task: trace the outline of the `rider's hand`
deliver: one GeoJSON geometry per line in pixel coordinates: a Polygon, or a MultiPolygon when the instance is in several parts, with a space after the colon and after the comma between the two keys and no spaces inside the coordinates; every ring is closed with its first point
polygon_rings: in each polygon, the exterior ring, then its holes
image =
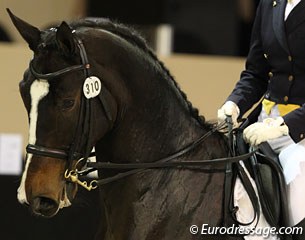
{"type": "MultiPolygon", "coordinates": [[[[231,101],[227,101],[220,109],[218,109],[217,115],[218,125],[223,124],[228,116],[232,117],[233,127],[234,128],[238,126],[237,118],[238,118],[240,112],[238,107],[235,103],[231,101]]],[[[221,129],[227,128],[227,125],[223,125],[225,126],[221,129]]]]}
{"type": "Polygon", "coordinates": [[[263,121],[264,122],[259,122],[252,124],[244,130],[243,136],[246,142],[253,146],[256,146],[263,142],[283,136],[289,134],[289,130],[287,124],[286,126],[282,117],[278,117],[276,118],[268,118],[263,121]]]}

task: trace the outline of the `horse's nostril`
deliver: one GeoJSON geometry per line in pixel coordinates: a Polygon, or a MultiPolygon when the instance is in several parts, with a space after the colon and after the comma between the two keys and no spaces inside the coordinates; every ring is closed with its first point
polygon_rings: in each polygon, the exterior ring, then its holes
{"type": "Polygon", "coordinates": [[[47,217],[51,217],[52,216],[57,212],[58,208],[58,204],[55,200],[45,197],[37,197],[33,199],[32,208],[34,213],[40,215],[47,217]]]}
{"type": "Polygon", "coordinates": [[[40,203],[41,209],[48,210],[53,209],[57,205],[55,201],[51,199],[43,197],[40,197],[40,203]]]}

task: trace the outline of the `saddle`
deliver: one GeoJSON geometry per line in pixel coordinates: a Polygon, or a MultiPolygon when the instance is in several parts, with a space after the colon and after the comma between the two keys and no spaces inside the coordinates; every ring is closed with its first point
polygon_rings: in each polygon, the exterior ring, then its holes
{"type": "MultiPolygon", "coordinates": [[[[240,225],[247,226],[256,221],[256,225],[260,216],[260,206],[267,221],[271,227],[276,227],[277,229],[288,226],[288,216],[286,186],[282,170],[278,157],[271,148],[269,144],[266,142],[261,144],[249,159],[244,161],[243,162],[253,180],[255,181],[257,189],[257,195],[248,177],[240,163],[228,163],[227,168],[225,182],[224,215],[224,222],[225,226],[240,225]],[[238,221],[236,215],[239,209],[234,204],[234,188],[237,176],[239,177],[251,201],[255,214],[253,220],[249,223],[242,223],[238,221]]],[[[229,139],[229,143],[232,147],[231,151],[233,156],[241,155],[249,152],[249,146],[243,139],[243,130],[246,126],[248,122],[244,122],[240,128],[234,130],[229,139]]],[[[281,239],[291,239],[291,236],[285,235],[280,236],[281,239]]]]}

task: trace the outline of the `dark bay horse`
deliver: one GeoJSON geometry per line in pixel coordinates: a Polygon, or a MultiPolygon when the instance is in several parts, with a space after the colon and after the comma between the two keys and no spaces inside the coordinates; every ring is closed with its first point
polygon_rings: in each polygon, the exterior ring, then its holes
{"type": "MultiPolygon", "coordinates": [[[[29,205],[34,214],[49,217],[54,216],[60,208],[70,205],[77,191],[77,184],[64,179],[65,170],[75,166],[78,159],[88,155],[95,146],[97,162],[130,163],[148,163],[167,157],[193,142],[212,129],[192,106],[164,65],[147,46],[144,40],[128,27],[103,19],[88,19],[75,21],[68,24],[64,22],[57,28],[42,31],[9,13],[14,24],[33,52],[34,56],[20,84],[20,90],[29,118],[29,142],[25,167],[18,193],[19,202],[29,205]]],[[[179,168],[151,169],[135,174],[103,186],[100,191],[104,214],[101,218],[101,231],[98,235],[99,239],[168,240],[204,239],[204,235],[190,233],[190,226],[206,224],[210,226],[221,226],[223,217],[224,172],[208,173],[201,169],[179,168]]],[[[228,156],[228,146],[223,134],[215,132],[197,147],[181,156],[176,160],[209,159],[219,158],[228,156]]],[[[103,177],[115,176],[119,170],[100,170],[99,175],[103,177]]],[[[210,236],[206,239],[219,239],[221,236],[210,236]]],[[[231,237],[223,235],[220,239],[228,239],[231,237]]]]}

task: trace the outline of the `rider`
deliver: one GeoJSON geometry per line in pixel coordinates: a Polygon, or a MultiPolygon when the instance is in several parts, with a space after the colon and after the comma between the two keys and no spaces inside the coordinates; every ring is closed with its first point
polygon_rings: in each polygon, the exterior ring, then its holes
{"type": "Polygon", "coordinates": [[[289,221],[291,225],[304,225],[305,211],[305,195],[305,72],[305,0],[260,0],[252,32],[250,49],[247,57],[245,69],[241,74],[240,79],[222,107],[218,111],[218,122],[222,122],[227,115],[232,116],[233,122],[237,126],[237,118],[242,116],[257,102],[262,99],[260,112],[256,122],[247,127],[244,132],[244,139],[251,145],[258,145],[262,142],[268,141],[274,151],[278,153],[286,181],[288,194],[290,217],[289,221]]]}

